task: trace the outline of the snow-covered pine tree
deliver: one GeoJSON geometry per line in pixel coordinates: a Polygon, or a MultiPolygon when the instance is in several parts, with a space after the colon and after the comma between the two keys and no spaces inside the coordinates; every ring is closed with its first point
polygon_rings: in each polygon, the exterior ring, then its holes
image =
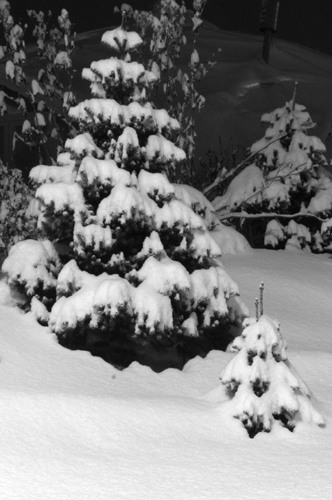
{"type": "MultiPolygon", "coordinates": [[[[225,272],[220,261],[220,249],[209,233],[203,219],[177,196],[174,186],[168,181],[167,173],[185,160],[185,153],[173,144],[172,139],[179,129],[179,122],[162,109],[153,109],[148,100],[148,93],[157,81],[156,75],[131,59],[143,42],[137,33],[124,30],[122,26],[103,34],[102,41],[117,55],[91,64],[90,69],[83,69],[83,77],[90,82],[92,98],[70,108],[69,115],[78,125],[80,132],[75,138],[66,140],[66,151],[58,156],[58,166],[36,166],[31,173],[31,178],[37,186],[36,196],[40,204],[39,226],[43,235],[64,251],[62,271],[45,261],[44,275],[51,279],[56,276],[56,300],[51,310],[41,294],[34,300],[33,310],[44,322],[49,308],[49,324],[61,344],[73,349],[87,349],[123,367],[135,359],[159,369],[169,366],[182,366],[185,361],[196,354],[204,354],[213,348],[224,348],[229,340],[230,324],[240,324],[247,311],[240,299],[237,285],[225,272]]],[[[4,268],[13,286],[21,277],[14,269],[18,257],[13,250],[5,262],[4,268]]]]}
{"type": "Polygon", "coordinates": [[[241,335],[235,339],[230,350],[236,354],[223,371],[220,378],[229,393],[233,416],[241,421],[252,439],[259,432],[270,432],[274,425],[280,424],[292,432],[299,422],[314,423],[321,427],[325,426],[324,419],[312,405],[310,391],[287,359],[285,342],[281,335],[279,323],[265,315],[261,315],[257,322],[253,319],[245,320],[246,326],[241,335]]]}
{"type": "Polygon", "coordinates": [[[308,130],[315,126],[304,105],[295,104],[295,94],[293,99],[284,106],[262,116],[262,122],[268,124],[264,137],[252,145],[251,152],[254,158],[253,163],[246,167],[233,179],[224,195],[215,199],[214,204],[221,220],[231,219],[233,212],[245,212],[241,216],[248,219],[245,225],[235,224],[240,231],[250,223],[250,218],[260,217],[266,227],[264,240],[264,229],[258,245],[276,248],[307,248],[317,252],[332,249],[331,224],[321,224],[325,220],[329,220],[332,215],[332,176],[328,168],[330,164],[324,156],[326,147],[318,137],[308,135],[308,130]],[[270,216],[275,213],[275,218],[270,216]]]}

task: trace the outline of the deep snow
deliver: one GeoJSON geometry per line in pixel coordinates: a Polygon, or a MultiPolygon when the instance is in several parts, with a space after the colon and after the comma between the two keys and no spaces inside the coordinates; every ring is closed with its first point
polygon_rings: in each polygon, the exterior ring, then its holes
{"type": "Polygon", "coordinates": [[[302,423],[294,433],[277,427],[269,434],[259,434],[251,441],[238,421],[230,417],[220,403],[223,393],[218,376],[233,354],[212,351],[205,360],[198,358],[190,361],[181,372],[171,369],[159,374],[135,363],[122,373],[86,352],[70,351],[60,346],[48,329],[37,324],[30,313],[25,315],[9,305],[8,291],[3,281],[0,285],[0,356],[1,429],[0,490],[2,499],[126,499],[150,500],[183,499],[262,499],[327,500],[332,497],[331,459],[332,455],[332,341],[330,333],[330,316],[332,259],[326,255],[319,256],[281,251],[256,250],[223,257],[225,268],[239,285],[242,297],[254,314],[254,301],[261,279],[265,284],[265,313],[281,321],[281,331],[289,346],[288,357],[314,394],[314,405],[324,416],[328,427],[324,429],[302,423]]]}

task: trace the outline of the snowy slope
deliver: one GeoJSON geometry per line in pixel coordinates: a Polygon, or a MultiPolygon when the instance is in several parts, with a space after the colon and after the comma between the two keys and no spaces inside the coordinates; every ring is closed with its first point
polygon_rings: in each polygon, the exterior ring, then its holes
{"type": "MultiPolygon", "coordinates": [[[[218,380],[220,372],[232,355],[214,351],[204,360],[197,358],[188,363],[183,372],[168,370],[159,374],[135,363],[122,373],[86,352],[71,352],[58,345],[55,338],[47,329],[37,325],[30,314],[26,315],[7,305],[0,305],[0,406],[1,418],[0,490],[2,499],[101,499],[176,500],[261,499],[329,500],[332,496],[331,460],[332,450],[332,346],[328,308],[331,301],[330,281],[332,261],[329,257],[262,250],[224,257],[225,268],[239,284],[242,296],[251,309],[261,280],[265,282],[265,312],[281,321],[282,332],[289,345],[289,359],[315,394],[315,407],[325,415],[327,426],[324,430],[302,424],[295,433],[279,428],[250,440],[238,421],[231,418],[220,405],[223,393],[218,380]]],[[[8,302],[6,285],[0,282],[1,303],[8,302]]]]}

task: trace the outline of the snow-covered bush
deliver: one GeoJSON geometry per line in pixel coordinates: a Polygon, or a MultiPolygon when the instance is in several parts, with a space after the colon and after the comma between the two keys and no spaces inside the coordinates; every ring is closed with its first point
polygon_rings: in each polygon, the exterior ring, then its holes
{"type": "Polygon", "coordinates": [[[287,359],[285,342],[281,335],[279,324],[264,314],[256,321],[252,319],[245,320],[246,326],[241,335],[235,339],[230,350],[236,354],[223,371],[221,375],[221,381],[227,388],[231,402],[231,411],[234,417],[240,420],[251,438],[260,432],[270,432],[273,426],[279,424],[293,431],[299,422],[312,422],[321,427],[325,426],[324,419],[312,405],[310,391],[287,359]]]}
{"type": "Polygon", "coordinates": [[[221,221],[232,220],[241,231],[253,219],[263,218],[266,229],[264,238],[263,233],[259,244],[274,248],[296,247],[310,249],[314,251],[324,251],[332,249],[330,225],[321,223],[330,219],[332,215],[332,175],[328,169],[330,165],[324,155],[326,148],[319,138],[308,135],[308,130],[314,126],[309,114],[304,106],[296,104],[295,97],[284,106],[262,116],[262,122],[269,124],[264,137],[252,145],[251,150],[252,162],[233,178],[224,194],[216,198],[213,203],[221,221]]]}
{"type": "Polygon", "coordinates": [[[36,220],[29,211],[29,205],[32,198],[32,193],[29,187],[24,183],[21,170],[5,167],[0,160],[0,264],[7,255],[10,248],[19,241],[29,237],[34,237],[36,234],[36,220]]]}
{"type": "Polygon", "coordinates": [[[16,244],[12,247],[7,258],[3,263],[2,270],[7,275],[8,283],[16,292],[20,292],[22,298],[20,306],[27,307],[31,301],[31,308],[38,320],[42,323],[46,323],[48,319],[48,310],[54,303],[56,296],[56,279],[61,267],[60,261],[57,253],[51,242],[46,240],[40,242],[32,239],[27,239],[16,244]]]}
{"type": "Polygon", "coordinates": [[[285,249],[290,250],[310,250],[310,245],[316,250],[320,250],[323,248],[318,246],[320,243],[319,232],[312,236],[309,229],[305,225],[296,223],[296,221],[292,219],[290,221],[285,227],[277,219],[273,219],[267,223],[265,234],[264,243],[266,247],[275,248],[285,242],[285,249]]]}
{"type": "MultiPolygon", "coordinates": [[[[40,204],[38,226],[44,237],[64,249],[63,266],[60,272],[57,264],[49,268],[47,258],[43,270],[46,280],[43,290],[52,288],[56,277],[56,295],[52,309],[50,302],[44,305],[50,310],[49,325],[62,344],[70,348],[88,349],[123,367],[135,358],[156,367],[181,366],[189,358],[197,354],[204,354],[213,348],[225,348],[230,338],[230,324],[240,324],[248,311],[239,298],[238,287],[224,270],[220,261],[221,252],[202,217],[192,209],[193,204],[208,219],[208,201],[205,207],[203,197],[195,203],[195,191],[169,183],[167,174],[185,162],[185,152],[172,142],[180,128],[179,122],[162,109],[153,109],[147,95],[157,82],[157,75],[131,59],[143,42],[138,34],[119,27],[103,34],[102,40],[114,54],[108,59],[94,62],[81,75],[90,82],[93,97],[69,109],[69,115],[79,129],[78,135],[66,141],[66,152],[59,155],[55,167],[40,165],[31,170],[31,180],[37,186],[36,197],[40,204]],[[166,363],[161,357],[166,353],[166,363]]],[[[40,306],[44,294],[37,292],[36,296],[39,302],[32,305],[37,316],[45,318],[47,313],[40,306]]],[[[21,272],[15,273],[6,260],[4,266],[18,281],[21,272]]],[[[35,286],[27,282],[25,294],[34,294],[35,286]]]]}

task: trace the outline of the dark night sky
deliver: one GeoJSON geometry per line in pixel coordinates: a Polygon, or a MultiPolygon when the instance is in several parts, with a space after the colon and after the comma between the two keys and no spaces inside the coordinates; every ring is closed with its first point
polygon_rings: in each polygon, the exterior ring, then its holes
{"type": "MultiPolygon", "coordinates": [[[[332,56],[332,2],[328,0],[280,0],[280,6],[278,22],[277,37],[323,52],[332,56]]],[[[117,22],[114,17],[113,12],[114,5],[121,5],[122,1],[114,0],[97,0],[93,1],[81,0],[54,0],[10,0],[15,21],[19,18],[26,9],[42,10],[46,11],[50,8],[56,16],[64,6],[68,11],[78,33],[80,32],[113,25],[117,22]]],[[[259,22],[261,6],[261,0],[208,0],[204,14],[205,19],[225,30],[237,31],[246,33],[259,34],[259,22]]],[[[133,7],[148,10],[152,8],[155,0],[127,0],[133,7]]],[[[192,0],[186,0],[188,8],[192,5],[192,0]]]]}

